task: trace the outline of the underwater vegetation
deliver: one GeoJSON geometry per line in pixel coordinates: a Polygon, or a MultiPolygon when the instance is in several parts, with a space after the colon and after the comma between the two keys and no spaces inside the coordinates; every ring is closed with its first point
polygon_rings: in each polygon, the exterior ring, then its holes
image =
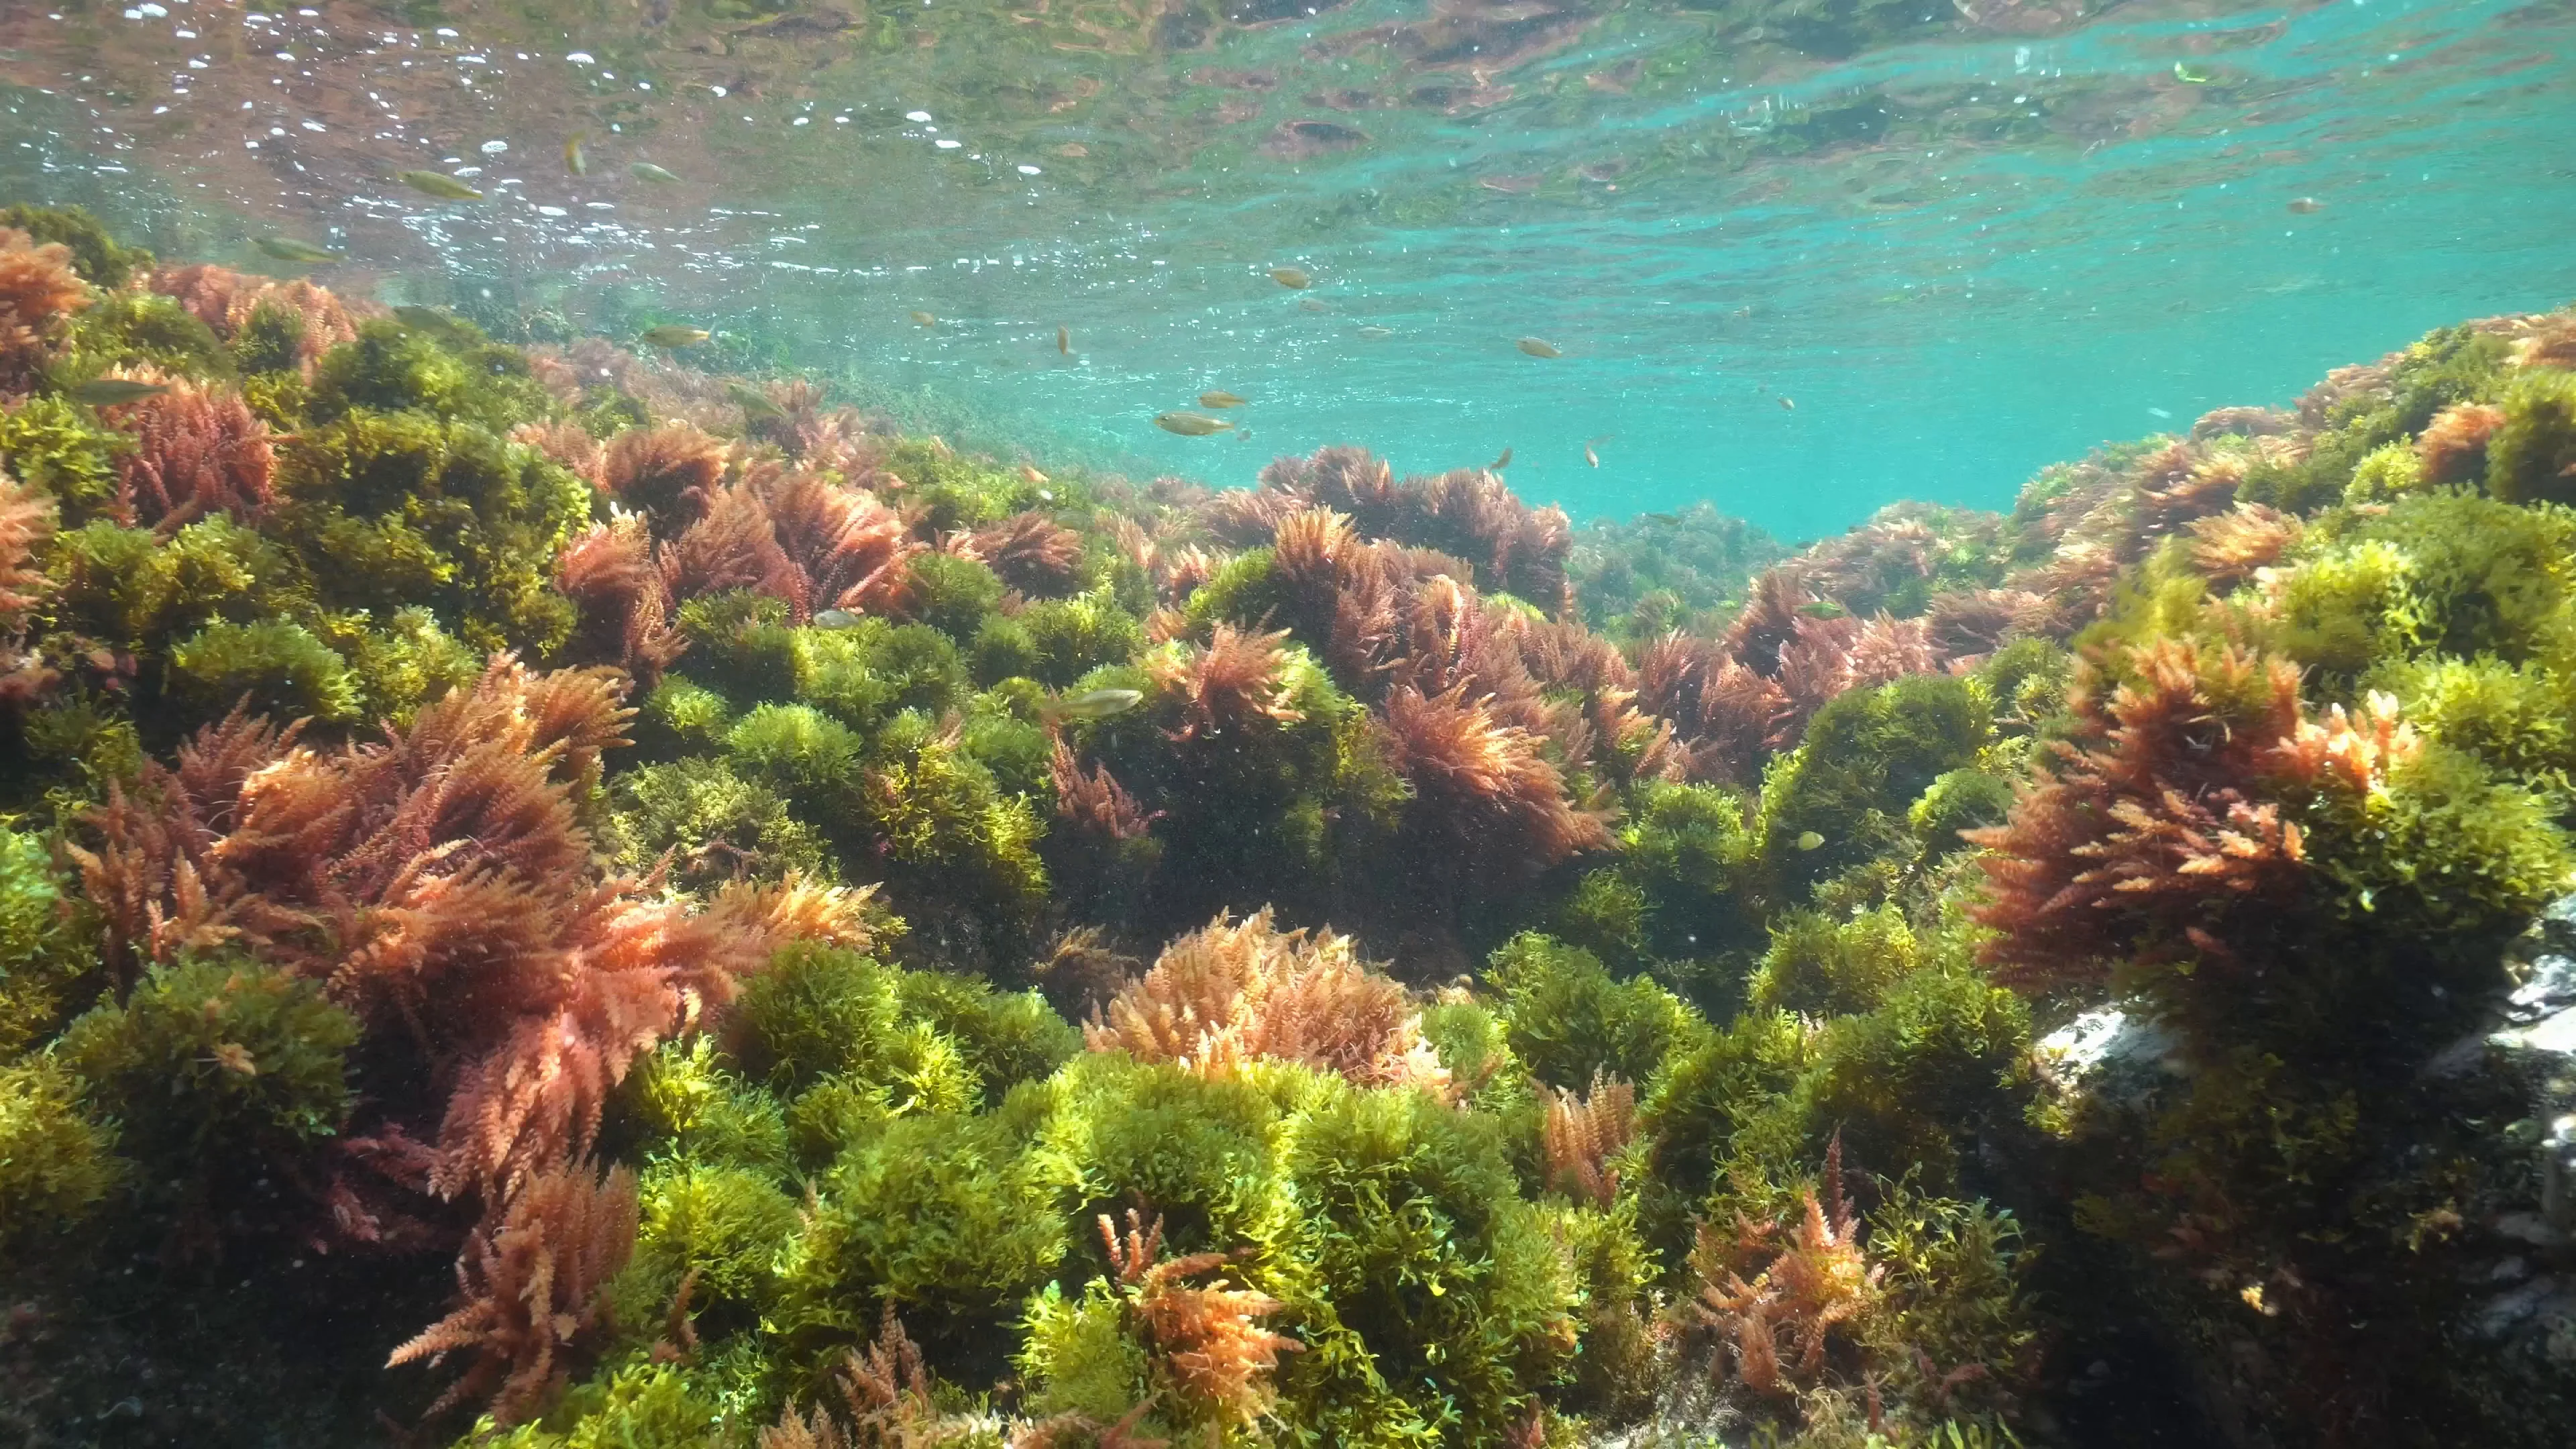
{"type": "Polygon", "coordinates": [[[724,378],[592,340],[509,348],[460,320],[128,253],[80,216],[16,209],[0,245],[0,1258],[10,1286],[0,1421],[33,1443],[93,1442],[106,1422],[159,1442],[482,1442],[524,1446],[1922,1444],[2542,1444],[2576,1409],[2566,1044],[2576,799],[2576,318],[2489,318],[2329,378],[2291,410],[2234,409],[2040,473],[2009,515],[1904,504],[1794,553],[1708,510],[1580,532],[1479,468],[1406,479],[1358,447],[1275,460],[1249,490],[1010,467],[891,431],[801,379],[724,378]]]}

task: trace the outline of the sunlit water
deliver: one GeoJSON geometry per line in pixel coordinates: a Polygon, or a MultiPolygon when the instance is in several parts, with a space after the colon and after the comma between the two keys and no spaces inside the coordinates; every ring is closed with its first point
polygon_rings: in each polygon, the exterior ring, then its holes
{"type": "Polygon", "coordinates": [[[1709,501],[1793,537],[1838,529],[1897,496],[2001,506],[2035,466],[2226,403],[2285,401],[2321,373],[2467,315],[2553,306],[2576,294],[2576,3],[2350,1],[2289,7],[2033,0],[1439,0],[1296,7],[1279,0],[794,0],[334,4],[263,11],[219,0],[0,6],[0,187],[18,199],[86,202],[170,255],[285,271],[250,244],[281,235],[347,250],[319,279],[386,299],[454,302],[506,335],[610,332],[681,319],[723,330],[708,365],[807,367],[874,403],[984,445],[1240,484],[1275,453],[1364,441],[1409,471],[1488,462],[1509,446],[1514,487],[1588,517],[1709,501]],[[1151,421],[1213,387],[1245,395],[1244,436],[1172,437],[1151,421]],[[392,179],[425,166],[468,178],[485,201],[438,202],[392,179]],[[588,174],[570,174],[563,146],[579,132],[588,174]]]}

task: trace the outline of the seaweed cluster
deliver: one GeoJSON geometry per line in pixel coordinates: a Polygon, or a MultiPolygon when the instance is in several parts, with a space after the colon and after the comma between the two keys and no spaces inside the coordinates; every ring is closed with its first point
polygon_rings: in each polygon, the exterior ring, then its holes
{"type": "Polygon", "coordinates": [[[2294,413],[2242,410],[2040,475],[2010,517],[1903,505],[1793,556],[1693,512],[1711,547],[1653,581],[1480,469],[1405,480],[1358,448],[1281,459],[1238,492],[1006,466],[885,430],[801,380],[720,379],[591,340],[522,351],[454,319],[132,257],[72,214],[19,212],[0,250],[9,315],[0,524],[0,1242],[18,1289],[7,1423],[48,1444],[120,1415],[193,1442],[372,1436],[384,1421],[526,1446],[671,1446],[2101,1442],[2103,1373],[2172,1421],[2286,1442],[2520,1442],[2576,1384],[2550,1324],[2567,1241],[2541,1201],[2526,1082],[2455,1046],[2514,985],[2512,940],[2568,882],[2576,325],[2561,316],[2475,323],[2331,380],[2294,413]],[[2463,1361],[2501,1282],[2531,1300],[2463,1361]],[[165,386],[96,408],[80,385],[111,374],[165,386]]]}

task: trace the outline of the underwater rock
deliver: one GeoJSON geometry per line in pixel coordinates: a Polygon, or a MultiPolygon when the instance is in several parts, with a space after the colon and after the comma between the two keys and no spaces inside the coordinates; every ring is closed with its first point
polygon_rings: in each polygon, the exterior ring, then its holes
{"type": "Polygon", "coordinates": [[[2480,1039],[2499,1069],[2526,1086],[2532,1097],[2532,1118],[2542,1129],[2537,1146],[2541,1220],[2560,1240],[2576,1226],[2576,893],[2552,902],[2530,933],[2544,949],[2524,968],[2521,981],[2507,993],[2480,1039]]]}
{"type": "Polygon", "coordinates": [[[2133,1007],[2108,1007],[2082,1013],[2063,1027],[2038,1039],[2034,1050],[2049,1080],[2062,1091],[2086,1093],[2110,1105],[2140,1106],[2159,1084],[2184,1071],[2179,1052],[2183,1043],[2175,1031],[2133,1007]]]}

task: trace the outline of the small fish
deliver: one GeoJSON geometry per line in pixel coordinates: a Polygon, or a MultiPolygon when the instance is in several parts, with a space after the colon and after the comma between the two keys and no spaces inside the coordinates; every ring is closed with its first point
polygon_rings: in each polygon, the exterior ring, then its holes
{"type": "Polygon", "coordinates": [[[1825,842],[1824,836],[1816,831],[1810,830],[1801,833],[1796,840],[1797,848],[1803,851],[1812,851],[1821,847],[1825,842]]]}
{"type": "Polygon", "coordinates": [[[1641,515],[1642,521],[1653,523],[1668,527],[1680,526],[1683,517],[1677,512],[1654,512],[1641,515]]]}
{"type": "Polygon", "coordinates": [[[735,31],[735,35],[787,41],[824,39],[839,33],[857,23],[850,15],[825,7],[809,14],[790,13],[735,31]]]}
{"type": "Polygon", "coordinates": [[[682,324],[662,324],[646,330],[640,336],[641,340],[654,346],[675,350],[699,345],[709,340],[713,334],[707,330],[682,324]]]}
{"type": "Polygon", "coordinates": [[[1513,454],[1513,449],[1507,446],[1495,460],[1488,466],[1487,471],[1498,472],[1506,468],[1511,461],[1513,454]]]}
{"type": "Polygon", "coordinates": [[[395,305],[391,310],[396,319],[406,326],[418,329],[436,331],[446,331],[455,325],[451,319],[437,309],[417,304],[395,305]]]}
{"type": "Polygon", "coordinates": [[[568,173],[577,177],[587,175],[589,167],[584,146],[587,133],[576,133],[566,139],[562,149],[563,160],[568,173]]]}
{"type": "Polygon", "coordinates": [[[1103,688],[1089,691],[1074,697],[1046,702],[1040,706],[1041,717],[1052,721],[1073,720],[1092,721],[1113,717],[1136,707],[1144,698],[1139,690],[1128,688],[1103,688]]]}
{"type": "Polygon", "coordinates": [[[1317,299],[1309,298],[1301,298],[1298,304],[1301,311],[1313,313],[1323,313],[1331,310],[1329,305],[1317,299]]]}
{"type": "Polygon", "coordinates": [[[861,615],[839,608],[828,608],[814,614],[810,622],[813,626],[825,629],[838,630],[852,628],[861,623],[861,615]]]}
{"type": "Polygon", "coordinates": [[[1236,430],[1238,441],[1247,442],[1251,440],[1252,434],[1250,428],[1238,426],[1236,430]]]}
{"type": "Polygon", "coordinates": [[[630,162],[628,170],[633,177],[642,181],[660,184],[678,184],[681,178],[667,169],[647,161],[630,162]]]}
{"type": "Polygon", "coordinates": [[[937,326],[938,320],[934,315],[926,311],[914,310],[909,313],[910,319],[917,325],[924,328],[933,328],[937,326]]]}
{"type": "Polygon", "coordinates": [[[1830,600],[1815,600],[1799,607],[1797,612],[1808,617],[1826,620],[1844,617],[1847,612],[1842,606],[1830,600]]]}
{"type": "Polygon", "coordinates": [[[326,249],[300,240],[279,236],[257,238],[254,244],[264,254],[282,261],[317,264],[341,260],[343,253],[326,249]]]}
{"type": "Polygon", "coordinates": [[[1583,451],[1585,459],[1590,466],[1597,469],[1601,464],[1597,453],[1592,445],[1586,444],[1583,451]]]}
{"type": "Polygon", "coordinates": [[[1246,400],[1239,396],[1219,390],[1210,390],[1199,395],[1198,401],[1201,406],[1214,409],[1226,409],[1243,405],[1246,400]]]}
{"type": "Polygon", "coordinates": [[[1303,290],[1311,285],[1312,280],[1309,274],[1302,269],[1291,266],[1269,268],[1268,275],[1280,285],[1295,290],[1303,290]]]}
{"type": "Polygon", "coordinates": [[[783,418],[785,414],[778,404],[765,393],[742,383],[729,381],[725,385],[726,396],[744,410],[747,419],[770,420],[783,418]]]}
{"type": "Polygon", "coordinates": [[[1778,400],[1783,410],[1793,411],[1797,408],[1794,400],[1783,394],[1778,400]]]}
{"type": "Polygon", "coordinates": [[[1046,484],[1049,480],[1048,476],[1033,465],[1024,463],[1020,468],[1020,474],[1024,481],[1033,484],[1046,484]]]}
{"type": "Polygon", "coordinates": [[[1060,325],[1057,335],[1057,342],[1060,354],[1070,356],[1070,341],[1069,328],[1060,325]]]}
{"type": "Polygon", "coordinates": [[[2173,74],[2176,80],[2184,84],[2199,85],[2211,84],[2211,76],[2207,73],[2190,67],[2186,62],[2176,61],[2173,68],[2173,74]]]}
{"type": "Polygon", "coordinates": [[[1356,329],[1359,336],[1368,339],[1378,339],[1393,335],[1393,329],[1374,325],[1362,325],[1356,329]]]}
{"type": "Polygon", "coordinates": [[[1519,338],[1516,344],[1519,350],[1534,357],[1550,359],[1562,357],[1560,349],[1545,340],[1534,337],[1519,338]]]}
{"type": "Polygon", "coordinates": [[[1168,432],[1185,436],[1203,436],[1230,430],[1234,425],[1219,419],[1185,411],[1169,411],[1157,415],[1153,420],[1155,425],[1168,432]]]}
{"type": "Polygon", "coordinates": [[[149,383],[125,378],[101,377],[81,384],[71,390],[70,396],[76,401],[94,407],[118,406],[170,392],[170,383],[149,383]]]}
{"type": "Polygon", "coordinates": [[[2326,202],[2312,197],[2299,197],[2287,202],[2287,210],[2293,214],[2308,215],[2320,212],[2326,208],[2326,202]]]}
{"type": "Polygon", "coordinates": [[[444,173],[428,170],[408,170],[398,173],[397,179],[418,192],[443,199],[465,201],[478,201],[483,199],[483,193],[444,173]]]}
{"type": "Polygon", "coordinates": [[[2170,420],[2172,416],[2171,412],[2163,408],[2151,406],[2145,409],[2150,415],[2162,420],[2170,420]]]}

